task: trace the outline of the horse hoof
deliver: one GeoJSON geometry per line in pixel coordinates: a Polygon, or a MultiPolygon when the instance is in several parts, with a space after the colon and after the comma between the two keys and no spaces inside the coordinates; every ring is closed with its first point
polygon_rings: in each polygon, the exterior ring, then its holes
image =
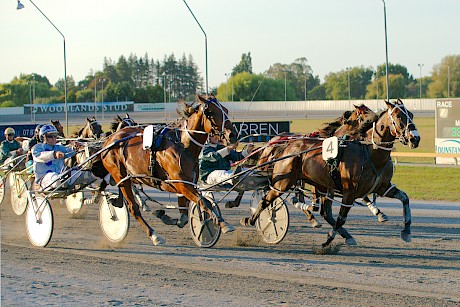
{"type": "Polygon", "coordinates": [[[388,221],[389,218],[383,213],[381,211],[378,215],[378,221],[380,222],[384,222],[388,221]]]}
{"type": "Polygon", "coordinates": [[[247,218],[242,218],[240,221],[240,225],[245,226],[251,226],[251,224],[249,222],[249,218],[245,217],[247,218]]]}
{"type": "Polygon", "coordinates": [[[152,241],[155,246],[164,244],[165,243],[166,243],[165,239],[160,236],[156,234],[152,234],[150,238],[151,238],[152,241]]]}
{"type": "Polygon", "coordinates": [[[356,246],[357,244],[356,240],[353,238],[349,238],[345,240],[345,243],[349,246],[356,246]]]}
{"type": "Polygon", "coordinates": [[[318,222],[315,220],[315,221],[311,223],[311,227],[314,228],[321,228],[322,226],[322,224],[318,222]]]}
{"type": "Polygon", "coordinates": [[[186,225],[188,224],[188,216],[184,214],[181,214],[181,216],[176,225],[180,228],[182,228],[186,225]]]}
{"type": "Polygon", "coordinates": [[[406,242],[411,242],[411,235],[410,233],[406,233],[403,231],[401,231],[401,239],[406,242]]]}
{"type": "Polygon", "coordinates": [[[222,224],[221,222],[220,228],[221,226],[221,230],[223,234],[235,231],[236,230],[235,227],[230,224],[229,224],[225,222],[223,222],[222,224]]]}

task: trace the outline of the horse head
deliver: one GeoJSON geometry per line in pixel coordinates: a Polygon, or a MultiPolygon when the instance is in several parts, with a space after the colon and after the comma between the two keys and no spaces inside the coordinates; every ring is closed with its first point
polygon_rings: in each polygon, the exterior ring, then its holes
{"type": "Polygon", "coordinates": [[[101,138],[100,137],[103,132],[102,129],[102,127],[97,121],[95,117],[90,118],[87,118],[87,125],[86,123],[87,137],[101,138]]]}
{"type": "Polygon", "coordinates": [[[196,95],[197,99],[197,105],[199,112],[203,112],[204,118],[203,116],[204,124],[203,122],[204,130],[209,134],[213,134],[218,135],[229,143],[236,143],[237,139],[238,133],[231,122],[228,116],[228,109],[218,102],[216,98],[212,94],[208,97],[203,97],[199,95],[196,95]]]}
{"type": "Polygon", "coordinates": [[[390,121],[389,125],[391,134],[396,138],[404,145],[408,145],[412,149],[417,148],[421,139],[416,127],[413,121],[413,116],[412,112],[408,111],[401,100],[399,99],[394,103],[385,100],[385,102],[388,108],[388,117],[390,121]]]}
{"type": "Polygon", "coordinates": [[[121,118],[118,114],[114,120],[115,121],[111,123],[111,128],[112,132],[115,132],[124,128],[125,127],[129,127],[138,126],[138,124],[131,118],[130,117],[128,113],[127,112],[124,118],[121,118]]]}
{"type": "Polygon", "coordinates": [[[65,137],[64,134],[64,130],[62,125],[61,125],[59,120],[50,120],[50,123],[55,127],[58,132],[59,136],[64,137],[65,137]]]}

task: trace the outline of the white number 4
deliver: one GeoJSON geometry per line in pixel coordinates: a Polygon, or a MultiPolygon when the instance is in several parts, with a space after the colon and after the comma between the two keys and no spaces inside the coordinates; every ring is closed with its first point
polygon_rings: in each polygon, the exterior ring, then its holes
{"type": "Polygon", "coordinates": [[[338,137],[334,136],[324,140],[322,146],[322,156],[323,160],[333,159],[337,157],[338,153],[338,137]]]}

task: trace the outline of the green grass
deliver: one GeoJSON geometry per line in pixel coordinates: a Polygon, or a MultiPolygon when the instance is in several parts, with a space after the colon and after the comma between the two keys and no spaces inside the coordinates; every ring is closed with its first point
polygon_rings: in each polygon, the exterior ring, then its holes
{"type": "MultiPolygon", "coordinates": [[[[452,201],[456,202],[460,201],[460,168],[455,166],[449,167],[434,167],[434,158],[408,158],[398,158],[398,163],[406,163],[406,166],[399,164],[396,166],[393,181],[399,189],[404,190],[411,199],[430,200],[452,201]],[[432,164],[427,166],[414,166],[419,163],[426,164],[432,164]]],[[[435,123],[434,118],[421,117],[423,118],[415,118],[414,121],[421,136],[421,141],[418,149],[411,149],[402,145],[398,141],[395,145],[396,150],[402,152],[434,152],[435,136],[435,123]]],[[[333,120],[334,118],[324,119],[307,120],[309,119],[294,120],[291,124],[291,132],[305,133],[310,132],[322,127],[322,124],[333,120]]]]}
{"type": "Polygon", "coordinates": [[[396,165],[393,181],[397,186],[397,187],[407,193],[410,199],[431,200],[437,200],[459,202],[460,200],[460,167],[442,167],[420,166],[406,166],[396,165]]]}

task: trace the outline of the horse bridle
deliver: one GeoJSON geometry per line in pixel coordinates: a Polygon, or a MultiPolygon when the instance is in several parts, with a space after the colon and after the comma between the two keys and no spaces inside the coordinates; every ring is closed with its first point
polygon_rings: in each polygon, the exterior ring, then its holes
{"type": "Polygon", "coordinates": [[[220,139],[221,137],[225,135],[225,125],[226,121],[230,121],[227,112],[224,110],[222,105],[218,102],[216,98],[212,98],[212,99],[206,101],[205,105],[203,107],[203,112],[206,118],[210,121],[212,129],[211,135],[218,135],[220,139]],[[219,128],[215,122],[214,117],[212,113],[209,109],[209,104],[211,103],[213,104],[221,111],[222,115],[222,126],[220,127],[220,131],[219,132],[219,128]]]}
{"type": "MultiPolygon", "coordinates": [[[[95,121],[91,121],[90,124],[90,129],[92,133],[95,137],[98,137],[96,133],[95,132],[95,126],[100,124],[96,121],[98,120],[93,120],[95,121]]],[[[102,133],[102,128],[101,131],[102,133]]]]}
{"type": "MultiPolygon", "coordinates": [[[[410,127],[415,127],[415,125],[407,110],[404,106],[403,104],[394,104],[394,106],[391,110],[390,107],[387,112],[391,121],[391,127],[392,135],[394,135],[401,143],[405,144],[406,140],[406,135],[412,131],[416,131],[416,129],[410,129],[410,127]],[[396,120],[394,119],[393,114],[396,109],[397,109],[406,116],[406,124],[402,132],[398,132],[396,120]]],[[[416,136],[417,132],[413,135],[416,136]]]]}

